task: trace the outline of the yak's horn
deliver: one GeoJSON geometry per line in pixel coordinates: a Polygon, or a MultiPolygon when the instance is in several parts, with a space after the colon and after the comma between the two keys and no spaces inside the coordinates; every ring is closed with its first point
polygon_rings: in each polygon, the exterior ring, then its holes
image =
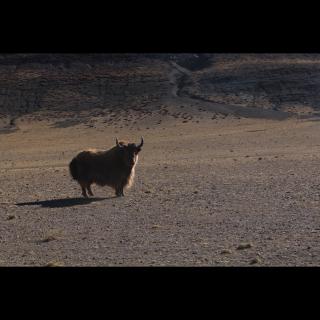
{"type": "Polygon", "coordinates": [[[140,145],[137,146],[137,148],[141,148],[142,147],[144,142],[143,137],[141,137],[141,141],[140,145]]]}
{"type": "Polygon", "coordinates": [[[122,147],[122,145],[120,145],[117,138],[116,139],[116,144],[118,147],[122,147]]]}

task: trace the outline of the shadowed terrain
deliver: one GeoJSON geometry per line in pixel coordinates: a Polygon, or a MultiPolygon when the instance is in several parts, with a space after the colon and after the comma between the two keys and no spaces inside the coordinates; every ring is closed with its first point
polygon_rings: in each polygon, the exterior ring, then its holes
{"type": "Polygon", "coordinates": [[[57,199],[41,201],[30,202],[16,203],[17,206],[32,206],[36,205],[48,208],[54,208],[67,207],[81,205],[85,204],[89,204],[92,202],[101,201],[109,198],[67,198],[65,199],[57,199]]]}
{"type": "Polygon", "coordinates": [[[139,54],[12,54],[7,55],[1,54],[0,59],[0,128],[2,133],[10,133],[16,125],[17,120],[26,115],[28,119],[39,120],[57,118],[56,126],[69,126],[81,123],[93,124],[95,117],[103,117],[108,124],[116,124],[120,119],[131,123],[130,119],[131,113],[138,112],[142,118],[149,118],[158,111],[167,110],[167,116],[180,116],[172,105],[179,103],[191,107],[195,113],[198,105],[214,114],[254,117],[284,118],[295,115],[308,117],[319,114],[319,55],[313,54],[139,54]]]}

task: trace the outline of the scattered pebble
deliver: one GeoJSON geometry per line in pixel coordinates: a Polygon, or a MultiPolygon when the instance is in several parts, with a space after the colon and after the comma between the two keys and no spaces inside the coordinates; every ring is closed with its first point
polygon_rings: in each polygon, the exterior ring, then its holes
{"type": "Polygon", "coordinates": [[[225,249],[220,252],[222,254],[231,254],[232,252],[232,251],[228,249],[225,249]]]}
{"type": "Polygon", "coordinates": [[[45,267],[61,267],[65,265],[61,262],[50,262],[46,264],[45,267]]]}
{"type": "Polygon", "coordinates": [[[261,260],[259,258],[255,258],[253,259],[248,263],[251,265],[261,263],[261,260]]]}
{"type": "Polygon", "coordinates": [[[245,244],[240,244],[237,248],[237,250],[241,250],[251,248],[252,246],[252,244],[250,243],[243,243],[245,244]]]}
{"type": "Polygon", "coordinates": [[[56,237],[52,235],[51,235],[47,237],[40,241],[43,242],[48,242],[52,241],[57,240],[57,237],[56,237]]]}
{"type": "Polygon", "coordinates": [[[7,220],[12,220],[16,218],[16,216],[14,215],[9,215],[7,218],[7,220]]]}

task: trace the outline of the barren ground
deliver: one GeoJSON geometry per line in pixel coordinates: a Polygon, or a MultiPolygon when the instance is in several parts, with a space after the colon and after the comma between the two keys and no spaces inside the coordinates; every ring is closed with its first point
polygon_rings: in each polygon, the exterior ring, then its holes
{"type": "Polygon", "coordinates": [[[45,265],[51,262],[68,266],[103,266],[120,265],[131,266],[154,265],[181,266],[210,265],[244,266],[252,264],[274,266],[291,265],[319,265],[320,248],[319,243],[320,226],[319,211],[320,177],[317,170],[320,156],[319,131],[319,122],[293,119],[283,121],[229,118],[213,120],[204,115],[186,122],[180,119],[165,122],[160,125],[147,128],[147,124],[141,125],[140,131],[127,127],[121,128],[121,138],[137,142],[142,134],[146,141],[137,166],[135,183],[124,198],[115,198],[112,190],[108,188],[94,187],[95,198],[88,200],[80,198],[80,187],[69,176],[68,163],[77,152],[87,147],[108,148],[114,144],[114,138],[120,134],[119,129],[107,126],[98,118],[94,127],[80,125],[64,128],[54,128],[46,121],[36,123],[25,121],[20,124],[20,130],[13,133],[0,135],[1,169],[0,265],[45,265]],[[238,249],[241,244],[249,244],[250,248],[238,249]]]}
{"type": "Polygon", "coordinates": [[[221,56],[213,57],[213,68],[204,58],[200,69],[181,61],[153,60],[120,66],[116,63],[40,66],[33,61],[17,65],[20,57],[1,58],[0,68],[0,266],[43,266],[48,265],[83,266],[320,266],[320,221],[319,217],[320,185],[319,166],[320,152],[317,72],[320,58],[316,56],[279,57],[275,64],[275,58],[221,56]],[[94,198],[82,199],[79,185],[69,176],[68,163],[80,151],[88,148],[107,149],[113,146],[116,138],[134,142],[140,142],[140,136],[144,137],[145,143],[137,164],[135,183],[121,198],[115,198],[112,189],[93,186],[94,198]]]}

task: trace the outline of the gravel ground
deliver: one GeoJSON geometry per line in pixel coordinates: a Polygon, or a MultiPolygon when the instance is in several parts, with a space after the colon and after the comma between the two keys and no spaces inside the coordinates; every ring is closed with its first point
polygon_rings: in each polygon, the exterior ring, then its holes
{"type": "Polygon", "coordinates": [[[0,266],[39,266],[52,265],[77,266],[318,266],[320,262],[320,221],[319,217],[320,179],[318,172],[320,152],[319,133],[319,122],[293,119],[285,120],[240,119],[233,117],[211,119],[204,111],[187,117],[174,117],[170,120],[167,115],[157,115],[162,122],[154,126],[154,118],[137,119],[140,128],[124,124],[122,129],[112,124],[107,125],[98,117],[91,127],[81,124],[70,126],[56,126],[46,121],[18,121],[19,131],[0,134],[0,266]],[[113,146],[115,137],[138,142],[142,134],[146,141],[137,166],[135,184],[122,198],[115,198],[112,189],[93,186],[94,198],[88,200],[81,198],[80,187],[69,176],[68,163],[78,151],[91,147],[106,149],[113,146]]]}

